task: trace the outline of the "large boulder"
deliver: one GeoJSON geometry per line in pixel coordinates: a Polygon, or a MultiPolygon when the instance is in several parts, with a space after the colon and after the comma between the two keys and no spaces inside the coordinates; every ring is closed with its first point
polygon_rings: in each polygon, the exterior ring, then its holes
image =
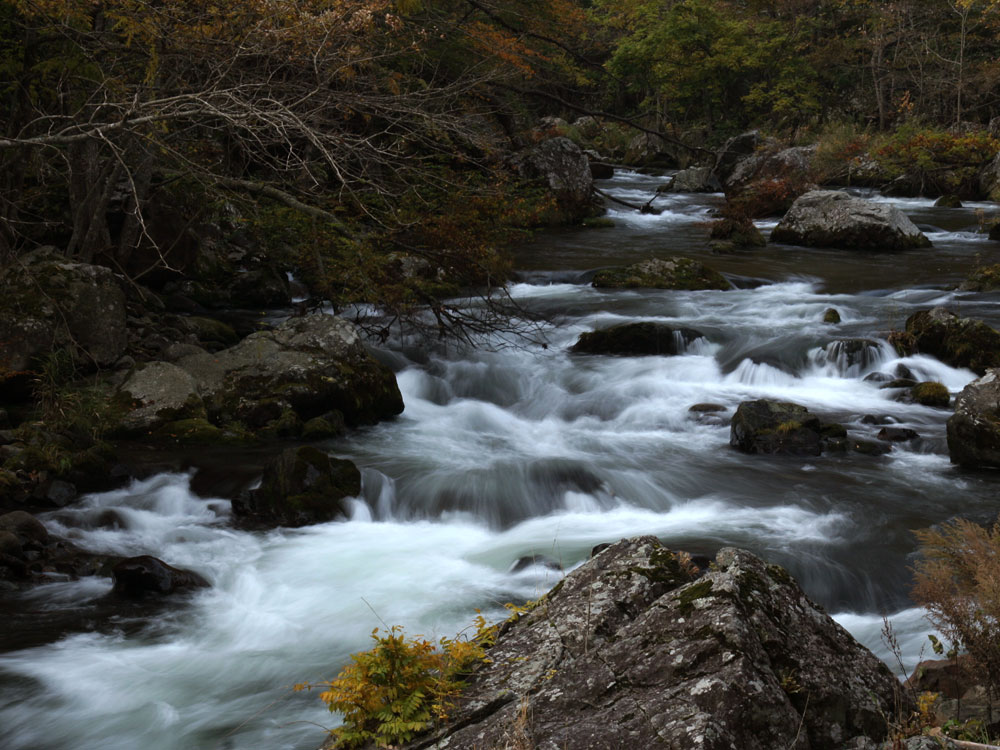
{"type": "Polygon", "coordinates": [[[662,137],[649,133],[639,133],[633,137],[626,147],[624,158],[624,163],[631,166],[670,169],[678,166],[678,158],[673,147],[662,137]]]}
{"type": "Polygon", "coordinates": [[[565,137],[555,137],[543,141],[514,155],[511,165],[521,177],[543,183],[553,195],[564,217],[571,220],[582,218],[592,211],[592,199],[593,179],[588,158],[574,142],[565,137]]]}
{"type": "Polygon", "coordinates": [[[680,256],[667,259],[650,259],[625,267],[605,269],[596,273],[592,282],[594,287],[603,288],[649,288],[687,290],[703,290],[707,289],[728,290],[733,286],[718,272],[697,261],[680,256]]]}
{"type": "Polygon", "coordinates": [[[941,306],[929,310],[919,311],[907,318],[904,334],[894,336],[893,341],[902,354],[922,353],[929,354],[953,367],[965,367],[980,375],[984,374],[988,368],[1000,367],[1000,333],[981,320],[961,317],[941,306]]]}
{"type": "Polygon", "coordinates": [[[208,581],[195,572],[174,567],[152,556],[145,555],[125,559],[117,563],[112,569],[113,586],[112,593],[116,596],[129,599],[136,599],[151,596],[161,596],[209,586],[208,581]]]}
{"type": "Polygon", "coordinates": [[[647,355],[676,355],[684,352],[687,344],[702,336],[698,331],[686,328],[674,328],[665,324],[650,322],[637,322],[618,325],[582,334],[570,350],[576,353],[594,354],[647,355]]]}
{"type": "Polygon", "coordinates": [[[947,441],[951,462],[968,467],[989,467],[1000,468],[1000,370],[990,369],[985,375],[965,387],[955,400],[954,413],[947,422],[947,441]]]}
{"type": "Polygon", "coordinates": [[[758,151],[776,148],[776,142],[761,135],[759,131],[755,130],[740,134],[729,139],[716,154],[713,172],[722,185],[728,185],[732,174],[742,162],[756,155],[758,151]]]}
{"type": "Polygon", "coordinates": [[[43,247],[23,256],[0,272],[0,373],[24,371],[36,366],[41,358],[56,350],[70,351],[81,366],[110,366],[121,357],[128,342],[126,326],[126,298],[119,279],[109,268],[71,261],[51,247],[43,247]]]}
{"type": "Polygon", "coordinates": [[[258,427],[290,408],[302,421],[339,411],[348,425],[370,424],[395,415],[403,410],[402,398],[392,371],[374,359],[365,347],[354,325],[341,318],[318,314],[288,319],[276,329],[252,334],[234,346],[216,353],[197,352],[179,359],[175,365],[191,375],[211,421],[221,424],[233,421],[247,421],[247,416],[266,415],[248,426],[258,427]]]}
{"type": "Polygon", "coordinates": [[[905,713],[911,708],[890,671],[807,597],[783,569],[738,548],[721,549],[707,573],[697,578],[695,568],[648,535],[611,544],[564,579],[532,609],[502,628],[485,664],[473,673],[446,726],[403,747],[428,749],[529,747],[587,749],[668,747],[689,750],[759,750],[845,747],[856,736],[882,740],[897,709],[905,713]],[[516,734],[531,743],[514,744],[516,734]]]}
{"type": "Polygon", "coordinates": [[[351,461],[333,458],[316,448],[307,446],[287,449],[266,466],[260,487],[243,493],[233,501],[233,511],[235,515],[256,525],[271,526],[300,526],[324,522],[344,517],[347,511],[342,500],[358,495],[361,489],[360,472],[351,461]]]}
{"type": "Polygon", "coordinates": [[[876,250],[899,250],[930,246],[930,241],[899,209],[887,204],[861,200],[840,191],[814,190],[798,198],[771,234],[771,242],[818,247],[876,250]]]}
{"type": "Polygon", "coordinates": [[[817,147],[813,145],[775,150],[771,149],[763,149],[738,161],[726,179],[727,191],[764,179],[798,180],[810,174],[817,147]]]}

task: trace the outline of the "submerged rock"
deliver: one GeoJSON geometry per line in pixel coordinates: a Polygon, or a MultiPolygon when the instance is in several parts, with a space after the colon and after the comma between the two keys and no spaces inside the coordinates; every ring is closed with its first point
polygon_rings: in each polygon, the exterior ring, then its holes
{"type": "Polygon", "coordinates": [[[265,467],[263,479],[259,488],[245,492],[233,501],[233,511],[236,516],[264,526],[301,526],[334,520],[346,516],[345,498],[358,495],[361,490],[360,472],[354,464],[347,460],[333,458],[312,446],[287,449],[265,467]]]}
{"type": "Polygon", "coordinates": [[[687,344],[701,336],[700,332],[686,328],[676,328],[663,324],[651,322],[640,322],[617,325],[607,328],[581,334],[578,341],[571,347],[571,352],[591,354],[652,355],[676,355],[684,352],[687,344]]]}
{"type": "Polygon", "coordinates": [[[771,234],[771,242],[817,247],[875,250],[899,250],[931,246],[930,240],[900,211],[893,206],[854,198],[841,191],[815,190],[799,197],[771,234]]]}
{"type": "MultiPolygon", "coordinates": [[[[959,287],[959,291],[967,291],[982,292],[995,291],[1000,288],[1000,264],[993,264],[993,265],[978,267],[971,272],[966,280],[961,283],[959,287]]],[[[999,235],[996,239],[1000,239],[999,235]]]]}
{"type": "Polygon", "coordinates": [[[684,290],[703,290],[707,289],[728,290],[733,287],[721,274],[697,261],[681,257],[674,257],[669,259],[650,259],[622,268],[605,269],[596,273],[593,280],[593,286],[599,288],[650,288],[684,290]]]}
{"type": "Polygon", "coordinates": [[[112,569],[113,586],[112,593],[122,598],[133,599],[152,595],[162,596],[196,588],[206,587],[210,584],[200,575],[192,571],[176,568],[152,556],[138,556],[123,560],[114,565],[112,569]]]}
{"type": "Polygon", "coordinates": [[[950,458],[953,463],[968,467],[989,467],[1000,468],[1000,370],[991,369],[982,377],[966,386],[956,398],[954,412],[947,422],[947,441],[950,458]]]}
{"type": "Polygon", "coordinates": [[[883,739],[895,707],[910,708],[890,670],[808,599],[784,570],[740,549],[723,548],[705,574],[649,536],[620,541],[606,548],[568,576],[530,610],[502,628],[486,664],[473,673],[446,727],[403,746],[407,748],[509,748],[515,729],[535,747],[592,750],[665,747],[703,750],[843,747],[855,736],[883,739]]]}
{"type": "Polygon", "coordinates": [[[910,354],[919,352],[932,355],[952,367],[967,367],[982,376],[988,368],[1000,366],[1000,333],[979,319],[963,318],[940,306],[927,311],[920,311],[910,316],[906,321],[904,334],[895,336],[894,342],[901,353],[910,354]]]}

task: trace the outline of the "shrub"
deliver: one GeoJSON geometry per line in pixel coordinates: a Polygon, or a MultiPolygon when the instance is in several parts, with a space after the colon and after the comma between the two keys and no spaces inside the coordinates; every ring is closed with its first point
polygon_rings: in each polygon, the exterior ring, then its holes
{"type": "Polygon", "coordinates": [[[990,702],[994,699],[1000,686],[1000,519],[988,528],[964,519],[957,519],[940,527],[915,532],[921,545],[922,559],[914,566],[915,582],[912,592],[915,601],[927,609],[929,621],[950,640],[967,651],[984,682],[990,702]]]}
{"type": "Polygon", "coordinates": [[[978,176],[981,166],[994,156],[1000,148],[1000,140],[985,131],[954,133],[941,129],[904,126],[891,136],[885,144],[875,152],[875,156],[890,178],[907,175],[921,194],[930,189],[942,194],[975,195],[978,191],[978,176]]]}
{"type": "MultiPolygon", "coordinates": [[[[345,723],[331,732],[337,748],[354,748],[373,742],[379,747],[390,747],[403,742],[445,720],[463,685],[461,680],[476,664],[486,660],[485,649],[492,645],[496,632],[495,626],[487,626],[484,616],[480,615],[475,620],[476,633],[471,637],[441,638],[438,645],[421,637],[406,638],[398,625],[384,631],[374,630],[371,636],[376,645],[372,649],[351,655],[352,662],[342,670],[336,679],[323,684],[326,688],[320,697],[332,712],[341,712],[345,723]]],[[[298,684],[297,691],[311,686],[298,684]]]]}

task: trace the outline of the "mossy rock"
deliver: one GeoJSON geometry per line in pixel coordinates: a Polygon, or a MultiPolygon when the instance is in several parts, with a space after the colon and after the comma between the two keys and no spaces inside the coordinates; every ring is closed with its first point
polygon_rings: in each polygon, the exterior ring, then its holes
{"type": "Polygon", "coordinates": [[[697,261],[681,257],[674,257],[669,259],[651,259],[622,268],[605,269],[596,273],[593,280],[593,286],[599,288],[649,288],[683,290],[728,290],[733,287],[721,274],[697,261]]]}
{"type": "Polygon", "coordinates": [[[825,324],[837,324],[841,323],[841,317],[838,311],[834,308],[829,308],[824,312],[822,320],[825,324]]]}
{"type": "Polygon", "coordinates": [[[303,440],[320,440],[332,438],[342,435],[345,431],[345,427],[343,417],[338,413],[332,413],[321,417],[316,417],[309,420],[303,425],[302,436],[303,440]]]}
{"type": "Polygon", "coordinates": [[[920,352],[932,355],[952,367],[966,367],[983,376],[987,369],[1000,366],[1000,333],[979,319],[961,318],[940,306],[931,310],[914,313],[906,321],[906,338],[897,343],[909,344],[911,349],[908,353],[920,352]]]}
{"type": "Polygon", "coordinates": [[[287,448],[265,467],[263,480],[259,488],[242,494],[233,503],[233,510],[236,515],[258,525],[275,526],[299,526],[329,521],[346,516],[345,498],[361,494],[361,474],[351,461],[333,458],[314,447],[287,448]]]}
{"type": "Polygon", "coordinates": [[[217,319],[197,316],[185,318],[185,327],[197,336],[200,341],[228,346],[236,344],[240,339],[233,327],[217,319]]]}
{"type": "Polygon", "coordinates": [[[284,410],[279,417],[271,421],[262,429],[260,433],[262,438],[290,438],[299,437],[303,431],[303,424],[297,413],[293,409],[289,408],[284,410]]]}
{"type": "Polygon", "coordinates": [[[979,267],[973,270],[968,277],[959,287],[959,291],[989,292],[1000,289],[1000,263],[987,266],[979,267]]]}
{"type": "Polygon", "coordinates": [[[748,219],[740,219],[722,218],[711,225],[709,235],[712,242],[711,247],[718,251],[756,247],[762,247],[766,245],[766,240],[754,224],[748,219]]]}
{"type": "Polygon", "coordinates": [[[607,217],[601,216],[599,217],[589,217],[584,219],[582,223],[584,227],[592,229],[609,228],[614,228],[615,224],[613,220],[607,217]]]}
{"type": "Polygon", "coordinates": [[[822,453],[821,422],[804,407],[794,403],[769,400],[743,401],[738,407],[731,420],[730,445],[746,453],[757,454],[802,455],[818,456],[822,453]]]}
{"type": "Polygon", "coordinates": [[[256,442],[256,437],[239,424],[228,424],[225,428],[217,426],[202,418],[190,418],[167,423],[153,433],[154,438],[185,445],[249,445],[256,442]]]}
{"type": "Polygon", "coordinates": [[[911,399],[916,403],[931,407],[947,408],[950,403],[950,395],[946,386],[939,382],[928,381],[919,383],[911,388],[910,393],[911,399]]]}

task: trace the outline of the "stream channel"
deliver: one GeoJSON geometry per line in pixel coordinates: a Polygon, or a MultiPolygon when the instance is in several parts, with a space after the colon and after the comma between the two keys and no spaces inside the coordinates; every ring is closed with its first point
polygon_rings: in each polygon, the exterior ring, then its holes
{"type": "MultiPolygon", "coordinates": [[[[615,228],[539,233],[516,251],[519,278],[509,291],[521,305],[551,321],[547,344],[473,352],[398,345],[379,354],[396,369],[406,408],[400,418],[330,442],[327,449],[362,466],[364,488],[349,521],[251,534],[230,526],[228,501],[194,493],[195,470],[159,473],[121,490],[90,496],[43,520],[87,549],[126,555],[150,554],[203,574],[213,586],[149,617],[120,615],[96,632],[73,633],[48,644],[0,652],[0,747],[10,750],[311,749],[335,721],[313,693],[291,693],[293,683],[331,678],[383,623],[404,625],[408,634],[453,635],[470,624],[477,608],[493,619],[505,617],[503,603],[538,598],[600,542],[653,533],[671,547],[707,555],[726,545],[742,546],[786,567],[811,596],[879,657],[893,661],[880,639],[883,615],[890,616],[910,669],[931,628],[907,597],[915,543],[911,531],[961,514],[984,521],[996,513],[997,474],[956,470],[948,460],[944,426],[950,411],[903,403],[866,376],[909,368],[918,380],[941,380],[954,395],[975,376],[922,355],[898,359],[884,338],[914,311],[941,305],[1000,327],[1000,295],[951,291],[977,263],[1000,262],[1000,246],[977,232],[978,214],[996,212],[996,204],[971,204],[961,209],[934,208],[929,199],[892,199],[929,235],[934,247],[900,253],[870,253],[774,246],[721,256],[708,252],[705,226],[723,196],[667,194],[656,198],[659,216],[612,209],[615,228]],[[729,417],[739,402],[759,397],[793,401],[869,440],[880,428],[861,422],[865,415],[887,416],[922,436],[881,458],[852,454],[804,458],[742,455],[729,447],[729,417]],[[597,290],[588,285],[595,269],[677,254],[698,258],[727,275],[738,288],[728,291],[597,290]],[[677,357],[570,356],[566,350],[583,331],[641,319],[694,328],[704,334],[677,357]],[[852,362],[834,340],[859,337],[877,340],[852,362]],[[723,418],[693,419],[688,407],[705,401],[726,406],[723,418]],[[121,522],[113,529],[97,521],[111,508],[121,522]],[[531,554],[546,560],[512,571],[515,562],[531,554]],[[821,322],[830,306],[843,317],[837,326],[821,322]]],[[[96,609],[112,583],[98,578],[48,583],[23,595],[20,606],[35,612],[96,609]]],[[[643,202],[664,178],[625,172],[600,185],[620,198],[643,202]]]]}

